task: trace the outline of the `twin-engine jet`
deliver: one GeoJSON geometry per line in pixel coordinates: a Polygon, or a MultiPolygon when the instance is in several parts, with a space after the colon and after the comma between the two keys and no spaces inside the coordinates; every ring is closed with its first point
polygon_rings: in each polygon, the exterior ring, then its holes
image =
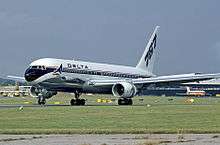
{"type": "Polygon", "coordinates": [[[158,51],[157,42],[158,32],[159,26],[157,26],[154,31],[145,49],[145,50],[136,67],[117,65],[79,61],[69,60],[50,58],[45,58],[37,60],[31,63],[27,70],[25,72],[24,77],[20,77],[8,76],[14,79],[28,82],[31,86],[30,91],[32,96],[38,98],[38,104],[45,104],[47,99],[57,94],[57,92],[67,92],[75,94],[75,98],[70,101],[70,105],[85,105],[86,101],[79,96],[83,93],[93,93],[112,94],[118,97],[118,105],[132,105],[133,103],[132,99],[134,96],[141,95],[142,90],[152,85],[159,86],[184,83],[191,82],[200,81],[218,78],[220,77],[220,74],[202,74],[196,73],[176,75],[161,76],[157,76],[153,74],[153,68],[156,55],[158,51]]]}

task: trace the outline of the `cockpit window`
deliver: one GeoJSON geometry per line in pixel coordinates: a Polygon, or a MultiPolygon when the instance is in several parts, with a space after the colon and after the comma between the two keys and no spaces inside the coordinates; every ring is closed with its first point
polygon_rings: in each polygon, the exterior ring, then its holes
{"type": "Polygon", "coordinates": [[[34,69],[45,70],[47,68],[44,66],[31,66],[30,69],[34,69]]]}
{"type": "Polygon", "coordinates": [[[31,69],[37,69],[37,66],[31,66],[31,69]]]}

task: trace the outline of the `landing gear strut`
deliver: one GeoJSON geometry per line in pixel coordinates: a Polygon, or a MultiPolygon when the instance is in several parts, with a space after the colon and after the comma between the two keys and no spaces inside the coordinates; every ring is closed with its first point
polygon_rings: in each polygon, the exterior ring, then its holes
{"type": "Polygon", "coordinates": [[[84,106],[86,102],[86,100],[84,99],[79,99],[80,95],[80,94],[77,90],[75,93],[75,99],[71,99],[70,103],[72,107],[73,106],[81,106],[79,105],[84,106]]]}
{"type": "Polygon", "coordinates": [[[133,100],[130,98],[119,98],[118,101],[118,105],[132,105],[133,104],[133,100]]]}

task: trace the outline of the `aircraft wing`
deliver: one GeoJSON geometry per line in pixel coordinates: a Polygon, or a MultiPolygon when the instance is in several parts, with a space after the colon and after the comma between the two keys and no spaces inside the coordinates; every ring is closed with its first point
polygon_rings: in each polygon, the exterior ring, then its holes
{"type": "Polygon", "coordinates": [[[19,82],[23,83],[26,82],[25,78],[24,77],[14,76],[9,76],[11,75],[7,76],[8,79],[19,82]]]}
{"type": "Polygon", "coordinates": [[[90,85],[95,86],[109,85],[113,85],[117,83],[124,82],[130,82],[134,84],[135,85],[142,85],[140,84],[147,85],[155,84],[158,85],[177,84],[178,84],[190,82],[195,82],[207,80],[213,79],[220,78],[220,73],[212,74],[198,74],[194,73],[192,74],[188,74],[176,75],[162,76],[149,78],[131,79],[127,79],[109,80],[91,80],[87,83],[90,85]]]}

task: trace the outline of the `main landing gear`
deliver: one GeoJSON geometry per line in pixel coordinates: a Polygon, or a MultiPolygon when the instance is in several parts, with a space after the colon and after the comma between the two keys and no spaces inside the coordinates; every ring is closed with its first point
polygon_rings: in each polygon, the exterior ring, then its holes
{"type": "Polygon", "coordinates": [[[73,106],[84,106],[86,102],[86,100],[84,99],[79,99],[80,95],[80,94],[77,90],[75,93],[75,99],[71,99],[70,103],[72,107],[73,106]]]}
{"type": "Polygon", "coordinates": [[[130,98],[119,98],[118,101],[118,105],[132,105],[133,104],[133,100],[130,98]]]}

